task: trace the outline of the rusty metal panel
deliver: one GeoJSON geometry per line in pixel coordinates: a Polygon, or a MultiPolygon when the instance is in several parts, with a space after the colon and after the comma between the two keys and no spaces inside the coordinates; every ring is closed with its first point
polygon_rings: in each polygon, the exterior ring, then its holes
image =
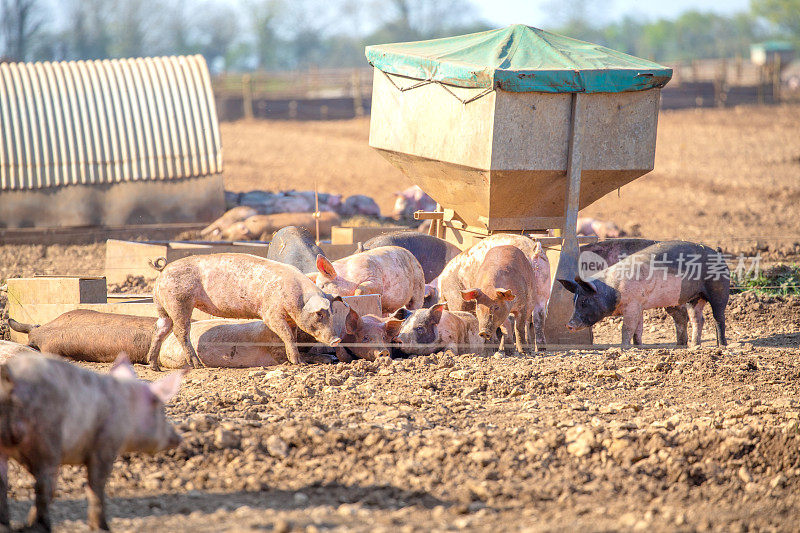
{"type": "Polygon", "coordinates": [[[202,56],[182,56],[86,61],[22,63],[0,63],[0,190],[20,190],[67,186],[74,184],[107,184],[125,181],[154,180],[171,180],[215,174],[222,171],[221,141],[208,68],[202,56]]]}

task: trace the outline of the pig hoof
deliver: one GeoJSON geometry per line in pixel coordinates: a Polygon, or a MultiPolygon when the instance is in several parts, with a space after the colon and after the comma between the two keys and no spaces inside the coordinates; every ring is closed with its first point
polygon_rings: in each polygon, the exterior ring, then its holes
{"type": "Polygon", "coordinates": [[[205,368],[206,366],[199,357],[196,356],[190,360],[190,366],[195,369],[201,368],[205,368]]]}
{"type": "Polygon", "coordinates": [[[159,363],[157,362],[151,362],[150,365],[151,370],[156,372],[160,372],[162,370],[159,363]]]}

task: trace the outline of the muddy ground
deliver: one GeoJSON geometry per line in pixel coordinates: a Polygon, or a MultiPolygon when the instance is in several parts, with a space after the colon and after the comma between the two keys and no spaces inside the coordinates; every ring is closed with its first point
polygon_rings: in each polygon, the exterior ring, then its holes
{"type": "MultiPolygon", "coordinates": [[[[363,531],[498,530],[797,531],[800,527],[800,297],[734,294],[727,310],[730,347],[716,349],[709,315],[701,349],[586,350],[552,351],[536,356],[437,355],[406,360],[313,367],[215,371],[195,370],[168,411],[186,438],[181,448],[155,457],[131,456],[118,460],[109,489],[112,528],[121,531],[317,531],[335,529],[363,531]]],[[[589,207],[584,213],[611,219],[633,233],[655,238],[684,238],[722,246],[731,253],[762,253],[765,263],[800,261],[800,106],[661,113],[656,171],[589,207]]],[[[222,124],[228,189],[310,188],[316,180],[324,191],[375,195],[384,211],[391,209],[392,192],[408,183],[367,146],[368,120],[312,123],[261,122],[222,124]]],[[[99,246],[0,246],[0,278],[38,273],[102,274],[104,249],[99,246]]],[[[59,531],[85,530],[84,473],[78,468],[63,469],[54,510],[59,531]]],[[[32,499],[32,478],[12,467],[12,517],[19,524],[32,499]]],[[[675,340],[671,320],[661,311],[650,311],[645,322],[644,343],[661,344],[675,340]]],[[[597,343],[619,343],[619,320],[606,320],[596,331],[597,343]]],[[[139,366],[141,377],[154,380],[157,375],[139,366]]]]}

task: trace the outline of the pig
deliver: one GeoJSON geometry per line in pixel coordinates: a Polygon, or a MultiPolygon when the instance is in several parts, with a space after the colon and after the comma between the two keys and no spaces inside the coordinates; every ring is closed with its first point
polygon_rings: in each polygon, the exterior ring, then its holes
{"type": "MultiPolygon", "coordinates": [[[[260,320],[211,319],[193,322],[191,326],[190,340],[198,356],[207,367],[234,368],[242,368],[279,365],[287,362],[286,353],[282,340],[260,320]]],[[[184,368],[186,364],[182,343],[171,333],[165,340],[160,349],[159,360],[160,366],[166,368],[184,368]]],[[[304,353],[304,358],[310,362],[331,363],[332,359],[326,356],[315,357],[304,353]]]]}
{"type": "MultiPolygon", "coordinates": [[[[279,213],[267,215],[254,215],[243,221],[233,224],[219,234],[221,239],[231,241],[254,240],[269,241],[277,230],[287,226],[297,226],[305,228],[313,234],[316,232],[316,219],[313,213],[279,213]]],[[[338,214],[331,212],[321,212],[319,216],[319,228],[320,236],[330,236],[332,227],[340,224],[341,220],[338,214]]]]}
{"type": "Polygon", "coordinates": [[[190,341],[190,329],[191,315],[194,307],[221,318],[261,319],[283,342],[288,360],[295,365],[303,362],[295,342],[297,328],[301,329],[323,344],[334,346],[340,342],[333,330],[331,318],[331,299],[298,270],[292,266],[249,254],[233,253],[188,256],[168,264],[161,271],[154,284],[153,297],[159,319],[152,334],[147,360],[155,371],[159,369],[159,351],[166,336],[175,328],[175,335],[183,347],[186,360],[193,368],[202,365],[190,341]]]}
{"type": "MultiPolygon", "coordinates": [[[[490,340],[511,315],[514,319],[515,346],[519,353],[526,353],[522,343],[531,344],[530,325],[536,302],[535,285],[535,273],[528,258],[518,247],[508,245],[494,247],[488,250],[482,263],[475,274],[473,287],[462,291],[462,298],[466,301],[475,301],[480,336],[486,340],[490,340]]],[[[537,348],[543,348],[540,344],[544,336],[542,328],[535,335],[537,348]]],[[[504,349],[505,335],[501,335],[500,350],[504,349]]],[[[540,321],[537,325],[541,328],[543,325],[540,321]]]]}
{"type": "Polygon", "coordinates": [[[345,320],[345,333],[342,338],[342,342],[337,348],[336,357],[341,362],[350,362],[356,359],[364,359],[370,361],[382,356],[390,356],[391,343],[398,333],[402,324],[402,320],[392,317],[385,318],[367,314],[360,317],[354,310],[350,309],[345,320]]]}
{"type": "Polygon", "coordinates": [[[394,218],[399,219],[412,219],[415,212],[419,210],[426,211],[432,211],[436,209],[436,202],[419,187],[415,185],[400,192],[395,193],[396,199],[393,211],[394,218]]]}
{"type": "Polygon", "coordinates": [[[217,238],[231,226],[237,223],[242,222],[248,218],[259,214],[259,212],[255,207],[249,206],[238,206],[229,210],[207,227],[200,231],[201,237],[209,239],[217,238]]]}
{"type": "Polygon", "coordinates": [[[600,239],[619,238],[627,234],[614,223],[609,221],[603,221],[592,218],[583,217],[577,219],[577,234],[585,236],[596,236],[600,239]]]}
{"type": "Polygon", "coordinates": [[[390,313],[404,306],[413,309],[422,307],[424,299],[424,274],[420,265],[412,253],[405,249],[395,246],[385,246],[355,254],[330,263],[323,255],[317,257],[317,272],[306,274],[322,291],[339,296],[346,296],[370,294],[379,294],[381,298],[382,313],[390,313]]]}
{"type": "Polygon", "coordinates": [[[182,440],[166,418],[164,405],[177,394],[183,372],[175,372],[154,383],[139,380],[125,356],[118,358],[108,375],[102,375],[16,344],[0,341],[0,354],[9,357],[0,367],[0,503],[0,524],[9,527],[7,494],[8,488],[8,458],[15,459],[35,477],[35,505],[29,516],[29,526],[49,531],[51,527],[49,507],[55,493],[58,468],[60,464],[84,464],[87,469],[88,522],[91,528],[108,530],[105,505],[105,486],[116,457],[123,453],[137,452],[154,453],[178,446],[182,440]]]}
{"type": "Polygon", "coordinates": [[[380,217],[380,208],[373,198],[365,195],[352,195],[345,200],[337,212],[343,216],[347,216],[362,215],[367,216],[380,217]]]}
{"type": "MultiPolygon", "coordinates": [[[[633,254],[658,242],[654,240],[637,238],[620,238],[593,243],[580,246],[579,268],[581,277],[586,279],[595,273],[583,267],[594,266],[594,263],[605,264],[606,268],[633,254]],[[597,261],[598,257],[603,261],[597,261]]],[[[668,307],[664,309],[673,319],[676,331],[676,344],[686,346],[688,342],[687,325],[689,321],[689,315],[687,309],[689,305],[684,306],[668,307]]]]}
{"type": "Polygon", "coordinates": [[[413,231],[400,231],[394,233],[379,235],[368,240],[359,247],[359,251],[374,249],[383,246],[398,246],[411,252],[419,262],[423,269],[426,284],[430,283],[440,275],[447,263],[460,253],[460,249],[444,240],[437,237],[423,234],[413,231]]]}
{"type": "Polygon", "coordinates": [[[316,256],[325,255],[322,249],[317,245],[313,236],[306,228],[294,226],[287,226],[277,231],[270,242],[266,258],[294,266],[304,273],[316,272],[316,256]]]}
{"type": "Polygon", "coordinates": [[[28,346],[40,351],[82,361],[110,363],[114,361],[120,352],[125,352],[133,363],[146,363],[152,332],[157,320],[155,317],[144,317],[120,314],[104,313],[91,310],[72,310],[43,325],[23,324],[9,318],[9,325],[13,330],[28,334],[28,346]]]}
{"type": "Polygon", "coordinates": [[[480,241],[451,260],[439,276],[438,289],[440,301],[446,302],[449,310],[475,312],[475,302],[463,300],[462,292],[475,286],[476,275],[488,251],[497,246],[510,245],[519,248],[528,258],[534,271],[534,284],[532,289],[535,301],[533,312],[533,325],[537,345],[547,344],[543,334],[547,302],[550,295],[550,264],[540,244],[523,235],[507,234],[495,234],[480,241]]]}
{"type": "Polygon", "coordinates": [[[404,309],[400,309],[392,316],[402,318],[403,322],[397,335],[398,350],[407,355],[427,355],[445,350],[451,350],[454,354],[477,353],[482,352],[484,345],[484,340],[479,333],[478,320],[471,312],[447,311],[444,304],[437,304],[430,308],[411,311],[404,309]]]}
{"type": "Polygon", "coordinates": [[[674,308],[690,304],[689,318],[692,324],[692,343],[699,346],[704,321],[702,311],[707,301],[710,305],[716,323],[717,345],[726,345],[725,330],[725,309],[729,297],[730,283],[729,269],[721,253],[703,245],[682,241],[668,241],[655,244],[631,255],[586,280],[577,277],[573,280],[558,279],[560,283],[574,295],[574,312],[567,325],[570,330],[577,330],[591,326],[607,316],[623,316],[622,345],[642,344],[643,310],[655,308],[674,308]]]}

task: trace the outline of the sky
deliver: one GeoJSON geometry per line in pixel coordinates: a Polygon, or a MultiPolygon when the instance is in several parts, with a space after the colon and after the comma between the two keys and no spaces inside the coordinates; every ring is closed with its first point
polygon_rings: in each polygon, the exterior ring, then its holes
{"type": "MultiPolygon", "coordinates": [[[[689,10],[710,11],[726,14],[749,10],[750,0],[597,0],[593,2],[593,10],[606,20],[597,21],[601,23],[618,20],[626,15],[642,15],[648,19],[667,18],[674,18],[683,12],[689,10]]],[[[499,26],[520,23],[536,26],[546,25],[551,21],[547,11],[552,8],[554,0],[473,0],[484,19],[499,26]]]]}

